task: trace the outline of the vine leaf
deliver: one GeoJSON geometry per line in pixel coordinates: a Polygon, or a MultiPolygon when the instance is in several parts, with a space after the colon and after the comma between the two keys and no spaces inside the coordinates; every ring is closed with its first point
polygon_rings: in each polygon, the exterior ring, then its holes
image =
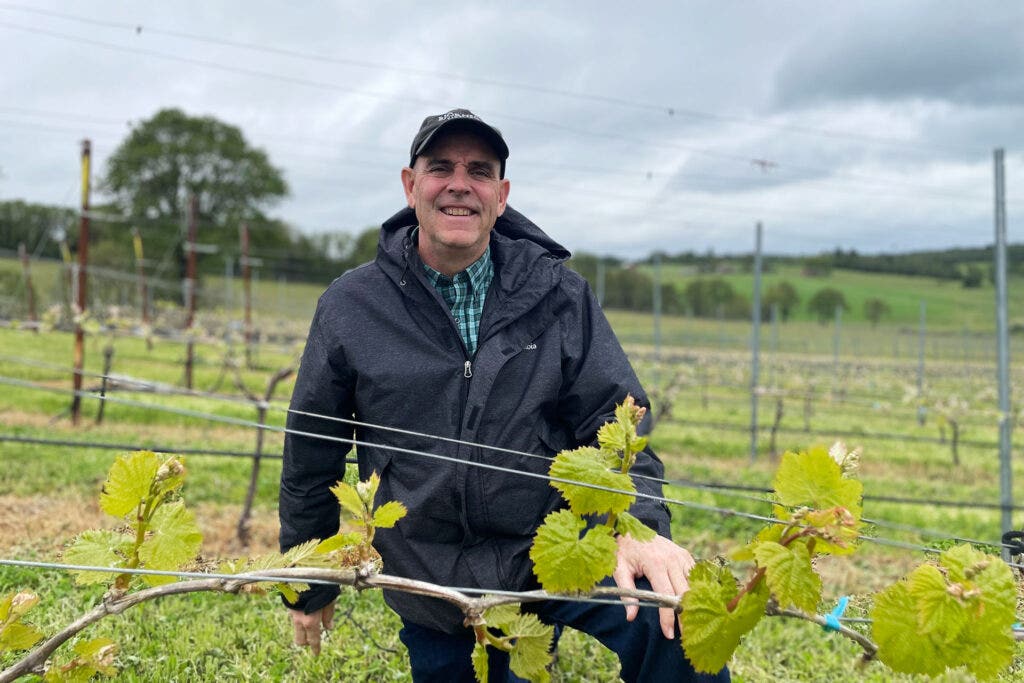
{"type": "MultiPolygon", "coordinates": [[[[586,482],[591,484],[635,493],[635,487],[628,474],[613,471],[608,467],[606,454],[599,450],[591,447],[583,447],[573,450],[560,452],[555,458],[550,469],[550,476],[562,479],[586,482]]],[[[631,495],[615,493],[588,487],[552,481],[550,485],[560,491],[569,504],[571,510],[578,515],[617,513],[627,510],[635,498],[631,495]]]]}
{"type": "Polygon", "coordinates": [[[938,562],[946,571],[930,566],[921,567],[877,597],[871,613],[873,635],[879,646],[879,658],[897,672],[937,674],[948,668],[964,666],[978,679],[992,679],[1012,663],[1015,646],[1012,633],[1017,595],[1013,574],[1005,563],[967,545],[961,545],[944,552],[938,562]],[[950,598],[939,597],[940,591],[945,592],[950,598]]]}
{"type": "Polygon", "coordinates": [[[335,496],[343,509],[356,516],[361,517],[364,511],[363,504],[355,488],[343,481],[339,481],[336,486],[329,488],[335,496]]]}
{"type": "Polygon", "coordinates": [[[941,648],[932,638],[917,636],[918,622],[916,604],[905,581],[900,581],[876,596],[871,613],[873,638],[879,647],[878,658],[895,671],[906,673],[920,673],[934,676],[946,669],[945,657],[941,648]]]}
{"type": "MultiPolygon", "coordinates": [[[[150,569],[173,570],[194,558],[201,547],[202,535],[196,523],[192,512],[186,509],[181,500],[162,505],[156,509],[151,519],[150,532],[138,550],[139,559],[150,569]]],[[[154,586],[174,582],[176,578],[169,576],[146,575],[141,578],[147,583],[154,586]]]]}
{"type": "Polygon", "coordinates": [[[772,594],[782,608],[792,606],[810,614],[815,613],[820,602],[822,585],[820,577],[814,571],[808,546],[804,543],[798,541],[786,546],[771,542],[761,542],[754,548],[753,553],[759,567],[766,568],[765,579],[772,594]]]}
{"type": "Polygon", "coordinates": [[[621,535],[628,535],[638,542],[648,542],[652,540],[657,536],[656,532],[634,516],[626,512],[621,512],[616,520],[615,532],[621,535]]]}
{"type": "Polygon", "coordinates": [[[923,634],[935,634],[940,643],[949,643],[956,639],[967,623],[969,616],[960,599],[948,590],[946,579],[935,565],[922,565],[913,571],[907,578],[908,590],[912,598],[921,608],[918,617],[918,631],[923,634]]]}
{"type": "Polygon", "coordinates": [[[105,676],[114,676],[117,672],[113,662],[118,648],[115,642],[107,638],[97,638],[92,640],[77,643],[73,649],[78,656],[63,666],[59,667],[51,667],[44,676],[44,682],[76,683],[89,681],[96,673],[105,676]]]}
{"type": "MultiPolygon", "coordinates": [[[[64,552],[63,558],[66,563],[70,564],[111,567],[123,567],[125,563],[125,552],[131,547],[133,542],[130,536],[110,530],[87,530],[79,535],[64,552]]],[[[76,583],[82,585],[106,583],[116,576],[116,572],[82,571],[72,570],[76,583]]]]}
{"type": "Polygon", "coordinates": [[[580,592],[588,590],[614,571],[616,564],[617,544],[613,536],[613,530],[605,526],[593,527],[580,537],[586,526],[585,520],[575,517],[569,510],[560,510],[549,514],[535,536],[530,552],[530,557],[534,563],[534,572],[545,590],[556,592],[580,592]]]}
{"type": "Polygon", "coordinates": [[[136,510],[141,502],[149,496],[151,487],[160,467],[159,457],[151,451],[136,451],[126,455],[119,456],[112,465],[100,496],[100,507],[106,513],[119,518],[123,517],[136,510]]]}
{"type": "Polygon", "coordinates": [[[784,454],[772,483],[780,503],[789,507],[805,506],[820,510],[842,506],[859,519],[861,512],[860,504],[863,488],[858,480],[844,477],[841,468],[824,447],[819,446],[800,453],[788,452],[784,454]]]}
{"type": "Polygon", "coordinates": [[[373,515],[373,526],[376,528],[392,528],[401,519],[407,514],[407,509],[402,503],[395,501],[390,501],[375,509],[373,515]]]}
{"type": "Polygon", "coordinates": [[[546,682],[550,679],[547,667],[551,660],[550,652],[553,638],[553,627],[543,624],[534,614],[521,614],[503,630],[513,641],[510,657],[510,668],[516,675],[533,681],[546,682]]]}
{"type": "Polygon", "coordinates": [[[485,621],[488,626],[503,630],[508,629],[520,615],[519,608],[513,604],[506,604],[489,608],[485,611],[483,616],[485,621]]]}
{"type": "Polygon", "coordinates": [[[32,626],[21,622],[20,619],[38,603],[39,599],[37,595],[28,591],[9,594],[0,599],[0,653],[30,648],[43,637],[43,633],[32,626]]]}
{"type": "Polygon", "coordinates": [[[474,646],[471,657],[474,671],[477,681],[487,683],[489,676],[489,660],[486,645],[478,641],[474,646]]]}
{"type": "Polygon", "coordinates": [[[358,532],[349,532],[336,534],[328,538],[316,545],[316,552],[324,554],[333,552],[347,547],[351,547],[357,545],[362,542],[363,538],[362,534],[358,532]]]}
{"type": "Polygon", "coordinates": [[[755,586],[741,597],[732,612],[728,611],[728,605],[739,593],[735,578],[728,569],[705,561],[697,564],[689,575],[689,589],[682,597],[682,612],[680,618],[682,642],[687,657],[698,671],[715,674],[724,667],[741,641],[742,637],[752,629],[762,617],[769,598],[769,592],[765,583],[759,580],[755,586]]]}

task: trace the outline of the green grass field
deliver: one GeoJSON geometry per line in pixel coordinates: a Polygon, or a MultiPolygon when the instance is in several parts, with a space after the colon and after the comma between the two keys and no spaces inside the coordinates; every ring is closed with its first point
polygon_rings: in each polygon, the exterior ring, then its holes
{"type": "MultiPolygon", "coordinates": [[[[773,467],[769,432],[780,399],[783,405],[776,451],[832,442],[840,432],[848,446],[864,446],[865,516],[876,521],[872,535],[922,545],[942,544],[942,534],[992,541],[999,535],[998,511],[934,505],[900,505],[870,499],[872,495],[999,503],[996,412],[991,352],[961,353],[957,307],[979,309],[972,325],[985,326],[982,307],[991,308],[991,290],[940,289],[928,315],[947,315],[945,344],[928,344],[924,396],[917,396],[916,300],[929,286],[916,282],[917,290],[905,284],[909,309],[877,330],[851,319],[838,363],[832,358],[832,329],[807,320],[788,323],[777,353],[771,353],[766,330],[761,384],[773,390],[761,396],[758,457],[750,461],[749,352],[744,351],[750,325],[665,317],[662,321],[662,345],[653,346],[651,316],[614,312],[610,315],[652,397],[656,414],[662,413],[652,440],[670,479],[770,487],[773,467]],[[959,465],[952,464],[951,418],[960,428],[959,465]],[[943,418],[939,405],[955,394],[968,402],[943,418]],[[908,531],[906,527],[938,530],[940,536],[908,531]]],[[[290,626],[276,596],[195,595],[151,603],[98,624],[86,636],[108,635],[120,644],[118,681],[409,680],[407,660],[397,637],[398,622],[375,592],[345,592],[324,655],[315,659],[291,646],[290,626]]],[[[59,560],[61,547],[79,531],[104,523],[95,498],[117,451],[0,442],[0,557],[59,560]]],[[[67,417],[68,395],[8,385],[0,392],[2,434],[26,437],[252,451],[254,430],[136,406],[108,404],[103,425],[94,424],[97,402],[85,400],[82,425],[72,428],[67,417]]],[[[857,667],[858,647],[807,623],[769,618],[744,641],[732,665],[735,681],[918,680],[893,674],[879,664],[857,667]]],[[[205,530],[204,558],[240,556],[231,534],[245,494],[251,464],[245,459],[189,455],[185,495],[205,530]]],[[[870,594],[899,578],[927,556],[923,553],[866,543],[850,560],[820,562],[826,585],[821,611],[829,610],[840,595],[854,595],[852,616],[865,616],[870,594]]],[[[71,334],[0,329],[0,375],[65,390],[70,386],[71,334]]],[[[75,587],[63,572],[0,567],[0,594],[22,588],[37,590],[44,600],[32,615],[36,624],[51,633],[100,600],[102,590],[75,587]]],[[[749,540],[760,526],[740,516],[707,512],[684,504],[673,507],[674,537],[700,557],[724,556],[749,540]]],[[[182,382],[182,343],[159,339],[150,350],[142,339],[115,337],[113,372],[174,385],[182,382]]],[[[560,645],[555,681],[608,681],[616,679],[614,657],[587,637],[569,632],[560,645]]],[[[279,461],[264,461],[257,494],[252,553],[274,548],[279,461]]],[[[665,488],[668,498],[765,515],[770,507],[755,494],[700,488],[682,483],[665,488]]],[[[116,397],[246,420],[256,417],[252,406],[203,398],[119,392],[116,397]]],[[[294,315],[262,314],[265,326],[302,335],[315,288],[283,285],[280,296],[294,315]]],[[[198,345],[195,387],[239,394],[222,375],[226,345],[206,340],[198,345]]],[[[293,351],[270,344],[260,351],[258,368],[241,372],[246,385],[260,394],[270,374],[294,360],[293,351]]],[[[106,335],[87,340],[86,371],[100,373],[106,335]]],[[[1024,648],[1013,667],[1000,680],[1018,681],[1024,673],[1024,648]]],[[[269,433],[265,452],[280,453],[281,435],[269,433]]],[[[1014,475],[1014,490],[1024,490],[1024,472],[1014,475]]],[[[268,423],[283,425],[283,413],[273,410],[268,423]]],[[[292,384],[281,384],[276,396],[287,398],[292,384]]],[[[954,671],[940,681],[971,680],[954,671]]],[[[4,654],[0,667],[14,661],[4,654]]]]}

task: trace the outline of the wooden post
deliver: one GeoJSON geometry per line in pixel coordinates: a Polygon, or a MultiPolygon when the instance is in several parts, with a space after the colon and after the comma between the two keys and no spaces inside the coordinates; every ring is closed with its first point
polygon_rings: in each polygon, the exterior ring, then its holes
{"type": "Polygon", "coordinates": [[[251,294],[251,264],[249,256],[250,237],[247,223],[243,223],[240,227],[240,248],[241,254],[240,263],[242,267],[244,310],[244,324],[243,331],[245,351],[246,367],[252,368],[253,360],[251,347],[252,341],[251,294]]]}
{"type": "Polygon", "coordinates": [[[193,389],[193,383],[194,341],[192,335],[194,320],[196,292],[196,245],[198,213],[198,198],[193,194],[190,199],[189,208],[188,238],[186,243],[187,255],[187,264],[185,286],[186,305],[187,311],[185,324],[186,348],[185,384],[187,389],[193,389]]]}
{"type": "Polygon", "coordinates": [[[22,265],[26,291],[26,300],[29,320],[32,324],[34,332],[38,332],[38,321],[35,298],[35,294],[31,276],[30,261],[25,245],[22,241],[17,248],[22,265]]]}
{"type": "Polygon", "coordinates": [[[82,381],[82,370],[84,362],[84,330],[82,324],[82,318],[86,313],[87,276],[89,229],[91,142],[87,139],[82,141],[81,158],[81,205],[80,228],[78,244],[78,259],[75,337],[73,361],[74,370],[73,379],[73,394],[71,410],[72,424],[77,425],[80,418],[80,412],[82,381]]]}
{"type": "Polygon", "coordinates": [[[132,227],[132,235],[136,266],[138,295],[141,319],[143,324],[147,324],[150,322],[148,300],[148,292],[144,269],[144,257],[142,237],[137,227],[132,227]]]}

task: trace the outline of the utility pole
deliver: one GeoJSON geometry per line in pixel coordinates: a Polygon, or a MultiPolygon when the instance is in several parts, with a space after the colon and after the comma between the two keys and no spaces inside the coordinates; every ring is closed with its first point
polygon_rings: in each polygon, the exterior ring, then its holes
{"type": "Polygon", "coordinates": [[[89,231],[90,186],[91,164],[91,141],[87,139],[81,142],[81,203],[80,226],[78,245],[78,266],[77,270],[75,339],[73,357],[73,393],[71,409],[72,424],[77,426],[80,418],[80,411],[84,356],[84,329],[81,321],[86,311],[87,277],[89,231]]]}
{"type": "Polygon", "coordinates": [[[193,329],[195,310],[196,288],[196,244],[198,217],[198,200],[195,194],[192,194],[189,201],[188,236],[186,244],[187,254],[186,277],[184,284],[187,311],[185,325],[186,349],[185,385],[188,390],[193,388],[193,375],[194,349],[193,329]]]}
{"type": "MultiPolygon", "coordinates": [[[[1012,422],[1010,401],[1008,320],[1006,266],[1006,218],[1005,193],[1004,149],[994,149],[995,211],[995,258],[997,341],[997,362],[999,409],[1000,458],[1001,526],[1003,534],[1012,530],[1012,482],[1011,449],[1012,422]]],[[[1003,559],[1010,561],[1009,550],[1004,546],[1002,552],[1003,559]]]]}
{"type": "Polygon", "coordinates": [[[26,300],[29,320],[33,327],[33,330],[38,333],[38,321],[35,298],[35,294],[31,274],[29,256],[24,242],[20,242],[18,248],[19,257],[21,261],[23,270],[23,274],[26,290],[26,300]]]}
{"type": "Polygon", "coordinates": [[[752,353],[750,390],[751,398],[750,450],[750,462],[755,462],[757,458],[758,428],[759,366],[761,311],[761,288],[763,228],[762,223],[757,222],[755,232],[754,271],[753,300],[752,305],[752,324],[751,345],[752,353]]]}

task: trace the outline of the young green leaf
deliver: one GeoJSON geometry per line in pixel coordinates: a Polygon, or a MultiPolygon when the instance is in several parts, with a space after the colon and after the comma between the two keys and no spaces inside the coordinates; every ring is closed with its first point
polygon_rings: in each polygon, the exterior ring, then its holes
{"type": "Polygon", "coordinates": [[[607,422],[599,428],[597,435],[597,440],[601,450],[616,453],[624,451],[627,446],[627,427],[618,422],[607,422]]]}
{"type": "Polygon", "coordinates": [[[506,634],[514,639],[510,656],[510,669],[518,676],[532,681],[546,683],[550,678],[547,668],[551,661],[551,648],[553,637],[553,627],[542,623],[534,614],[522,614],[504,630],[506,634]]]}
{"type": "Polygon", "coordinates": [[[697,564],[689,575],[689,590],[683,596],[680,620],[682,643],[687,657],[698,671],[715,674],[724,667],[741,641],[742,637],[752,629],[764,615],[769,596],[766,584],[762,581],[752,590],[743,595],[731,613],[727,606],[739,593],[735,579],[729,570],[705,561],[697,564]]]}
{"type": "Polygon", "coordinates": [[[363,504],[358,493],[354,487],[340,480],[336,486],[330,488],[343,509],[356,516],[361,518],[364,512],[363,504]]]}
{"type": "Polygon", "coordinates": [[[316,547],[316,552],[322,554],[330,553],[347,547],[351,547],[357,545],[363,541],[364,537],[360,532],[349,532],[347,533],[337,534],[319,543],[316,547]]]}
{"type": "Polygon", "coordinates": [[[946,669],[945,650],[928,635],[918,635],[919,618],[917,607],[905,580],[901,580],[875,597],[874,605],[870,613],[872,621],[872,636],[878,647],[878,658],[896,672],[937,675],[946,669]]]}
{"type": "Polygon", "coordinates": [[[39,596],[29,591],[21,591],[21,592],[9,594],[0,599],[0,624],[10,618],[15,619],[22,617],[26,614],[39,603],[39,596]]]}
{"type": "MultiPolygon", "coordinates": [[[[555,458],[550,469],[550,476],[557,478],[583,482],[614,489],[635,493],[635,486],[628,475],[608,469],[605,454],[591,447],[584,447],[574,450],[560,452],[555,458]]],[[[572,511],[577,515],[617,513],[627,510],[634,500],[635,496],[610,492],[593,488],[552,481],[551,486],[559,490],[568,502],[572,511]]]]}
{"type": "Polygon", "coordinates": [[[761,542],[754,547],[753,553],[759,567],[766,568],[765,579],[772,594],[782,608],[793,606],[809,614],[815,613],[821,598],[822,581],[812,567],[810,554],[806,543],[796,541],[787,546],[771,542],[761,542]]]}
{"type": "Polygon", "coordinates": [[[389,501],[374,510],[373,519],[373,526],[376,528],[392,528],[401,519],[407,514],[407,509],[402,503],[395,501],[389,501]]]}
{"type": "Polygon", "coordinates": [[[768,542],[779,543],[786,528],[786,524],[776,523],[762,528],[755,537],[755,540],[743,547],[731,553],[730,558],[737,561],[755,562],[754,549],[763,542],[768,542]]]}
{"type": "MultiPolygon", "coordinates": [[[[63,559],[67,564],[109,567],[124,567],[126,559],[124,552],[134,543],[132,537],[109,530],[88,530],[79,535],[64,552],[63,559]]],[[[82,571],[72,570],[76,583],[83,585],[109,582],[116,576],[116,572],[82,571]]]]}
{"type": "Polygon", "coordinates": [[[103,511],[115,517],[121,518],[135,511],[141,502],[149,496],[152,484],[160,465],[159,457],[151,451],[135,451],[135,452],[117,457],[109,472],[100,497],[100,506],[103,511]]]}
{"type": "Polygon", "coordinates": [[[638,542],[649,542],[655,538],[656,532],[634,516],[627,512],[622,512],[617,516],[615,528],[616,533],[622,535],[628,535],[638,542]]]}
{"type": "Polygon", "coordinates": [[[487,626],[499,629],[506,631],[511,626],[520,615],[520,610],[518,605],[512,604],[506,604],[489,608],[484,612],[483,616],[487,626]]]}
{"type": "Polygon", "coordinates": [[[25,624],[18,621],[13,621],[8,623],[0,628],[0,654],[12,651],[29,649],[34,645],[43,637],[43,633],[31,625],[25,624]]]}
{"type": "Polygon", "coordinates": [[[586,527],[586,521],[576,517],[568,509],[550,513],[536,533],[530,552],[530,557],[534,563],[534,572],[545,590],[556,592],[579,592],[589,590],[614,571],[616,564],[617,544],[614,539],[612,529],[602,526],[592,528],[581,538],[580,534],[586,527]]]}
{"type": "Polygon", "coordinates": [[[907,588],[918,610],[918,629],[921,634],[934,635],[939,643],[949,643],[957,638],[970,618],[963,599],[956,596],[949,591],[947,581],[938,568],[933,565],[922,565],[913,571],[907,578],[907,588]]]}
{"type": "Polygon", "coordinates": [[[773,485],[780,502],[784,505],[792,507],[805,506],[817,509],[844,507],[859,520],[861,513],[862,484],[858,480],[843,478],[841,468],[823,447],[816,447],[804,452],[797,453],[789,452],[784,454],[773,481],[773,485]]]}
{"type": "Polygon", "coordinates": [[[486,645],[480,642],[476,642],[473,649],[471,657],[476,680],[480,683],[488,683],[489,673],[489,659],[486,645]]]}
{"type": "MultiPolygon", "coordinates": [[[[154,513],[150,525],[150,532],[138,550],[139,557],[148,569],[174,570],[195,557],[201,547],[202,535],[191,512],[186,509],[182,500],[160,506],[154,513]]],[[[150,585],[159,585],[175,581],[174,577],[164,576],[144,575],[143,580],[150,585]]]]}

